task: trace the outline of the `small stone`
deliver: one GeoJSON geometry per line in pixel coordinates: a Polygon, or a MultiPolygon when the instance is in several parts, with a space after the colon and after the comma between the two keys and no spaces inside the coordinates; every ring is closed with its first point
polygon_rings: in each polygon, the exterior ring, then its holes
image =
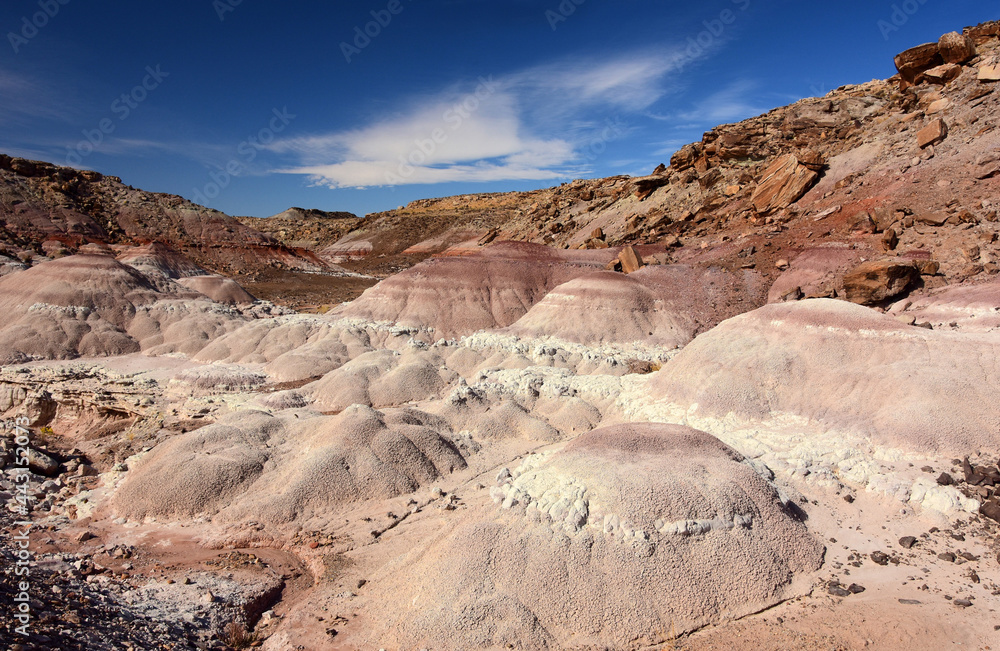
{"type": "Polygon", "coordinates": [[[919,605],[923,603],[918,600],[910,599],[905,599],[901,598],[897,600],[900,604],[907,605],[919,605]]]}
{"type": "Polygon", "coordinates": [[[939,212],[920,213],[914,217],[915,222],[931,226],[938,227],[943,226],[948,220],[950,216],[948,214],[939,212]]]}
{"type": "Polygon", "coordinates": [[[929,115],[940,113],[950,108],[952,104],[951,101],[946,98],[942,98],[931,103],[928,107],[926,113],[929,115]]]}
{"type": "Polygon", "coordinates": [[[949,486],[954,484],[954,480],[952,476],[947,473],[942,473],[936,480],[939,485],[945,486],[949,486]]]}
{"type": "Polygon", "coordinates": [[[906,536],[899,539],[900,546],[906,549],[910,549],[917,543],[917,538],[912,536],[906,536]]]}
{"type": "Polygon", "coordinates": [[[877,552],[872,552],[870,556],[872,561],[879,565],[883,566],[887,566],[889,562],[889,557],[886,553],[879,551],[875,551],[877,552]]]}
{"type": "Polygon", "coordinates": [[[89,531],[83,531],[75,536],[75,541],[80,543],[89,541],[97,537],[89,531]]]}
{"type": "Polygon", "coordinates": [[[853,583],[846,589],[852,594],[859,594],[865,591],[866,588],[855,583],[853,583]]]}
{"type": "Polygon", "coordinates": [[[938,554],[937,558],[943,561],[955,563],[956,557],[954,554],[947,552],[945,553],[938,554]]]}
{"type": "Polygon", "coordinates": [[[957,606],[963,608],[967,608],[973,606],[972,600],[964,599],[956,599],[952,602],[957,606]]]}

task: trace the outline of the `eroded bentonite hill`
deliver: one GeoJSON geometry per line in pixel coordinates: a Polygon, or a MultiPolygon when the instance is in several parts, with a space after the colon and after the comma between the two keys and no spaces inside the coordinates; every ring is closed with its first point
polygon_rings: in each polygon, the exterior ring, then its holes
{"type": "MultiPolygon", "coordinates": [[[[578,181],[542,191],[428,200],[363,218],[294,208],[267,221],[230,217],[175,197],[137,191],[110,177],[0,156],[0,414],[29,420],[32,638],[14,637],[15,618],[4,616],[0,637],[18,649],[640,649],[987,649],[1000,639],[1000,140],[1000,24],[990,22],[899,54],[896,78],[842,88],[706,134],[647,177],[578,181]]],[[[18,438],[8,431],[0,441],[4,608],[15,602],[18,438]]]]}

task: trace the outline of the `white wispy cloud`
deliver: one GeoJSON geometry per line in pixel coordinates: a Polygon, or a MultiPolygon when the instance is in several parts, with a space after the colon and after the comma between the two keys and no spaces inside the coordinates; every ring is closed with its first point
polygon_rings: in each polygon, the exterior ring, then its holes
{"type": "Polygon", "coordinates": [[[752,80],[741,80],[730,84],[699,101],[693,107],[662,118],[678,123],[689,123],[703,126],[707,124],[715,125],[735,122],[764,113],[768,110],[757,94],[759,84],[752,80]]]}
{"type": "MultiPolygon", "coordinates": [[[[577,175],[588,169],[588,150],[596,138],[607,138],[606,115],[644,111],[664,94],[663,76],[684,63],[680,54],[662,51],[633,53],[610,59],[573,59],[538,66],[493,79],[484,77],[463,88],[453,87],[432,97],[414,100],[408,110],[352,130],[280,140],[269,147],[273,152],[291,157],[293,165],[277,172],[307,175],[313,183],[336,188],[438,183],[457,181],[548,180],[577,175]]],[[[621,138],[626,130],[616,127],[611,138],[621,138]]]]}
{"type": "Polygon", "coordinates": [[[40,118],[68,122],[75,116],[75,111],[57,89],[38,80],[0,68],[0,118],[5,124],[22,126],[32,123],[40,118]]]}

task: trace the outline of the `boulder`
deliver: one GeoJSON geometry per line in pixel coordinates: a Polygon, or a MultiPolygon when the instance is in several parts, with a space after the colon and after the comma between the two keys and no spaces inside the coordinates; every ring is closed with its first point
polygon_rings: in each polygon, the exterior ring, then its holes
{"type": "Polygon", "coordinates": [[[922,149],[932,145],[938,144],[946,139],[948,135],[948,127],[946,122],[940,118],[934,120],[929,124],[917,133],[918,146],[922,149]]]}
{"type": "Polygon", "coordinates": [[[979,68],[978,79],[981,82],[993,82],[1000,81],[1000,65],[987,65],[979,68]]]}
{"type": "Polygon", "coordinates": [[[931,212],[927,213],[922,213],[914,216],[914,222],[932,226],[939,227],[945,224],[949,218],[948,214],[940,212],[931,212]]]}
{"type": "Polygon", "coordinates": [[[647,198],[658,189],[669,184],[669,176],[656,175],[634,179],[636,189],[635,196],[641,201],[647,198]]]}
{"type": "Polygon", "coordinates": [[[671,157],[671,167],[676,170],[681,171],[693,167],[696,160],[701,156],[701,145],[698,143],[693,143],[684,146],[671,157]]]}
{"type": "Polygon", "coordinates": [[[721,181],[722,181],[724,177],[721,171],[717,168],[713,168],[708,171],[699,178],[699,182],[702,187],[706,189],[712,188],[721,181]]]}
{"type": "Polygon", "coordinates": [[[843,281],[847,301],[865,305],[875,304],[898,295],[905,291],[918,276],[918,271],[914,265],[896,260],[867,261],[846,274],[843,281]]]}
{"type": "Polygon", "coordinates": [[[939,54],[946,63],[955,64],[962,64],[974,57],[977,53],[975,45],[972,39],[968,36],[954,31],[944,35],[939,39],[938,48],[939,54]]]}
{"type": "Polygon", "coordinates": [[[924,78],[927,82],[943,85],[947,84],[957,78],[961,73],[962,67],[956,64],[944,64],[927,70],[924,74],[924,78]]]}
{"type": "Polygon", "coordinates": [[[634,273],[643,267],[644,263],[638,252],[631,246],[626,246],[619,255],[619,259],[622,267],[622,271],[626,274],[634,273]]]}
{"type": "Polygon", "coordinates": [[[491,243],[496,240],[499,235],[498,229],[494,228],[491,229],[477,241],[477,245],[482,247],[487,245],[491,243]]]}
{"type": "Polygon", "coordinates": [[[924,72],[944,63],[937,43],[928,43],[904,51],[895,57],[895,66],[902,79],[911,84],[919,83],[924,72]]]}
{"type": "Polygon", "coordinates": [[[972,40],[975,45],[982,45],[1000,37],[1000,21],[989,21],[975,26],[966,28],[964,31],[972,40]]]}
{"type": "Polygon", "coordinates": [[[800,164],[814,171],[819,172],[823,171],[826,167],[826,163],[825,158],[822,153],[814,150],[807,150],[797,153],[796,155],[800,164]]]}
{"type": "Polygon", "coordinates": [[[58,475],[59,463],[47,454],[32,448],[33,449],[29,449],[28,459],[29,469],[34,472],[43,476],[52,477],[58,475]]]}
{"type": "Polygon", "coordinates": [[[786,207],[801,198],[818,179],[818,173],[799,163],[797,155],[787,154],[778,158],[765,170],[751,199],[754,208],[761,214],[767,214],[786,207]]]}

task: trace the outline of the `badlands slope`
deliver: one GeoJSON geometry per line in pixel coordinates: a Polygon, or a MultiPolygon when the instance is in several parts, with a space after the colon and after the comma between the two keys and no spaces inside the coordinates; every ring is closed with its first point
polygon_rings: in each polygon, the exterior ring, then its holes
{"type": "MultiPolygon", "coordinates": [[[[985,25],[901,55],[899,78],[845,89],[712,132],[651,177],[583,182],[531,195],[496,195],[431,201],[391,215],[375,216],[316,256],[327,264],[376,265],[369,253],[417,263],[323,314],[298,313],[262,300],[168,245],[91,242],[50,257],[6,256],[1,283],[0,413],[29,418],[36,635],[27,648],[225,648],[258,643],[263,649],[725,649],[990,648],[1000,625],[1000,471],[998,226],[992,200],[998,188],[995,139],[998,25],[985,25]],[[465,202],[471,208],[449,227],[446,211],[465,202]]],[[[14,438],[3,437],[4,604],[13,599],[14,438]]]]}

